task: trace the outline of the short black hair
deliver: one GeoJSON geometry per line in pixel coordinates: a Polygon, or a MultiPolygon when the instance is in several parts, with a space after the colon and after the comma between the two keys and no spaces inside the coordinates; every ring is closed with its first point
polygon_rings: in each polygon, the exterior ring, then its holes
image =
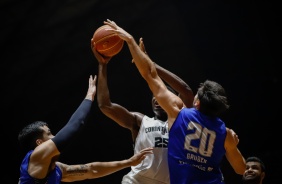
{"type": "Polygon", "coordinates": [[[36,121],[34,122],[29,124],[24,127],[20,132],[18,136],[18,140],[20,144],[20,147],[26,150],[31,150],[35,149],[36,145],[36,140],[43,137],[43,134],[44,130],[40,127],[47,126],[49,125],[46,122],[42,121],[36,121]]]}
{"type": "Polygon", "coordinates": [[[211,116],[218,116],[224,112],[228,109],[229,109],[229,105],[227,100],[227,96],[224,88],[218,83],[214,81],[208,80],[207,79],[204,83],[200,83],[197,94],[198,94],[198,98],[200,101],[200,106],[199,111],[200,111],[206,115],[211,116]]]}
{"type": "Polygon", "coordinates": [[[248,157],[246,160],[246,164],[248,162],[256,162],[260,163],[262,172],[265,172],[265,168],[266,170],[265,165],[261,159],[255,156],[250,156],[252,157],[248,157]]]}

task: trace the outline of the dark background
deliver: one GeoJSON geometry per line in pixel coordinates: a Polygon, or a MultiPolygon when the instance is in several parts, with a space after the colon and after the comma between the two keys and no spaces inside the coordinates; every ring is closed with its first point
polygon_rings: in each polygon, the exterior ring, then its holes
{"type": "MultiPolygon", "coordinates": [[[[19,167],[24,154],[20,149],[17,140],[18,133],[27,124],[36,120],[48,121],[54,134],[62,128],[85,97],[88,85],[89,74],[97,74],[97,62],[90,49],[90,39],[95,31],[108,17],[134,36],[137,41],[143,36],[147,52],[154,61],[175,73],[185,80],[195,93],[199,83],[207,79],[215,80],[223,85],[228,93],[231,110],[222,117],[228,127],[234,128],[240,139],[239,148],[245,157],[258,155],[265,163],[267,169],[265,183],[279,183],[278,168],[282,164],[281,159],[282,155],[280,129],[281,119],[277,118],[281,110],[280,103],[281,99],[280,90],[281,81],[278,77],[278,64],[281,60],[281,18],[277,4],[270,1],[237,1],[155,0],[82,0],[78,1],[64,0],[57,1],[1,0],[0,8],[1,22],[1,67],[4,75],[2,82],[2,101],[3,113],[1,138],[3,142],[2,152],[7,160],[2,167],[2,183],[17,183],[19,175],[19,167]]],[[[125,159],[133,155],[130,131],[119,126],[101,113],[95,100],[86,128],[78,140],[74,142],[61,156],[61,161],[71,165],[95,161],[108,161],[125,159]]],[[[112,101],[120,104],[132,111],[137,111],[152,116],[151,103],[151,93],[145,81],[131,62],[131,57],[126,43],[122,51],[111,60],[108,67],[108,80],[112,101]]],[[[128,172],[129,168],[103,178],[74,183],[111,183],[116,184],[120,183],[122,176],[128,172]]],[[[227,184],[241,184],[241,176],[235,174],[228,162],[224,159],[222,168],[227,184]]]]}

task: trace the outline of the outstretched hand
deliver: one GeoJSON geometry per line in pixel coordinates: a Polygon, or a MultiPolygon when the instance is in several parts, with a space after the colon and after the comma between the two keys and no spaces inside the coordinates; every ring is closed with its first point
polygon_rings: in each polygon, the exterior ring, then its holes
{"type": "Polygon", "coordinates": [[[98,61],[99,63],[106,64],[110,61],[111,57],[108,57],[104,56],[101,54],[96,50],[96,46],[94,41],[92,37],[91,42],[91,48],[94,55],[98,61]]]}
{"type": "Polygon", "coordinates": [[[139,46],[142,51],[146,54],[147,54],[143,40],[142,36],[139,40],[139,46]]]}
{"type": "MultiPolygon", "coordinates": [[[[142,36],[139,40],[139,46],[142,51],[146,54],[147,54],[143,40],[142,36]]],[[[132,63],[134,63],[134,61],[132,58],[132,63]]]]}
{"type": "Polygon", "coordinates": [[[132,35],[131,35],[123,29],[116,24],[115,22],[108,19],[106,20],[108,21],[104,21],[105,26],[106,25],[108,25],[113,29],[105,29],[111,31],[112,31],[117,34],[120,38],[127,42],[128,42],[132,39],[133,39],[132,35]]]}
{"type": "Polygon", "coordinates": [[[89,80],[89,82],[87,94],[85,98],[86,99],[90,99],[88,100],[94,101],[94,96],[95,98],[97,88],[96,85],[97,77],[98,76],[94,75],[94,79],[92,75],[90,75],[89,80]]]}
{"type": "Polygon", "coordinates": [[[130,158],[128,159],[130,163],[131,166],[135,166],[139,164],[145,159],[147,154],[153,154],[153,148],[149,147],[150,148],[146,148],[142,150],[138,153],[137,153],[130,158]]]}
{"type": "MultiPolygon", "coordinates": [[[[104,24],[110,26],[111,28],[105,30],[111,31],[115,33],[122,39],[128,43],[133,40],[135,39],[127,32],[116,24],[115,22],[108,19],[105,22],[104,20],[104,24]]],[[[139,41],[139,46],[142,51],[146,54],[147,54],[145,48],[143,41],[143,38],[140,38],[139,41]]],[[[132,58],[132,63],[134,63],[134,61],[132,58]]]]}

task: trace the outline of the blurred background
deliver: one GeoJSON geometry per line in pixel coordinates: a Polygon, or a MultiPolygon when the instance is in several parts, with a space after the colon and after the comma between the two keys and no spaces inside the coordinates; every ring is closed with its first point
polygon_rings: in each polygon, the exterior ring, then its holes
{"type": "MultiPolygon", "coordinates": [[[[266,173],[265,184],[282,182],[277,172],[282,163],[281,158],[282,153],[279,117],[281,96],[280,92],[281,80],[278,76],[278,62],[281,62],[281,14],[276,3],[269,1],[225,1],[221,0],[209,1],[181,0],[131,0],[65,0],[57,1],[49,0],[37,1],[1,0],[1,53],[0,57],[3,73],[2,88],[3,116],[2,125],[3,155],[9,160],[8,169],[5,165],[5,178],[1,179],[3,183],[18,183],[19,167],[24,154],[17,143],[17,135],[25,125],[36,120],[48,121],[54,135],[64,126],[86,95],[89,75],[97,74],[98,64],[90,49],[90,40],[96,29],[102,25],[104,20],[111,19],[135,37],[136,41],[143,37],[146,49],[152,60],[178,75],[189,84],[195,93],[200,82],[208,79],[217,81],[225,87],[232,108],[221,118],[240,136],[239,148],[244,156],[258,156],[266,163],[266,173]]],[[[133,155],[131,136],[130,131],[121,127],[101,113],[95,100],[85,129],[78,140],[74,141],[60,157],[60,161],[69,164],[79,164],[88,162],[122,160],[133,155]]],[[[137,111],[152,116],[151,103],[151,93],[145,81],[131,62],[131,56],[126,43],[121,52],[108,63],[108,83],[112,101],[120,104],[132,111],[137,111]]],[[[74,182],[81,184],[118,184],[130,168],[128,168],[108,176],[93,180],[74,182]]],[[[241,184],[241,176],[235,174],[228,162],[225,159],[222,163],[222,170],[227,184],[241,184]]]]}

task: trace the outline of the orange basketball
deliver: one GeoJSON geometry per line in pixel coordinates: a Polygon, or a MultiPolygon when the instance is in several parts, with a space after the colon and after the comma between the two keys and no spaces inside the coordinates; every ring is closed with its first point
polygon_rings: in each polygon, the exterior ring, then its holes
{"type": "Polygon", "coordinates": [[[119,53],[121,50],[123,46],[124,42],[117,34],[113,33],[110,31],[106,30],[107,28],[111,28],[111,27],[107,25],[103,25],[96,30],[93,35],[93,39],[96,45],[96,50],[101,54],[108,57],[111,57],[119,53]]]}

